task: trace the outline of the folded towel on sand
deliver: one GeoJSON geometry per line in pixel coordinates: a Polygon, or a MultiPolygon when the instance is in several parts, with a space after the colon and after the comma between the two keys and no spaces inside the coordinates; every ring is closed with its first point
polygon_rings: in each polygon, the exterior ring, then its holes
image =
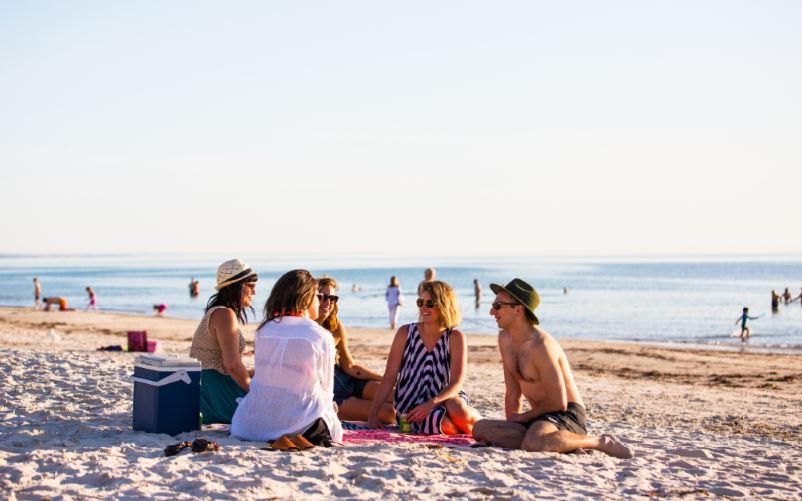
{"type": "Polygon", "coordinates": [[[371,442],[406,443],[412,443],[433,445],[437,445],[447,447],[474,447],[478,442],[470,435],[419,435],[404,433],[400,433],[397,428],[377,429],[350,429],[344,426],[343,438],[342,442],[347,445],[350,444],[363,444],[371,442]]]}

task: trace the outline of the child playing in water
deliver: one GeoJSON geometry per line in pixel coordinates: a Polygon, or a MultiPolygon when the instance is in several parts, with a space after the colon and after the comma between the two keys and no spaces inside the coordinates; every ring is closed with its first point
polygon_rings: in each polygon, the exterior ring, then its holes
{"type": "Polygon", "coordinates": [[[742,342],[746,342],[744,341],[751,336],[751,330],[746,326],[747,320],[752,320],[760,318],[757,316],[753,317],[748,315],[749,308],[744,306],[742,314],[736,321],[736,325],[739,321],[741,324],[741,330],[740,337],[742,342]]]}

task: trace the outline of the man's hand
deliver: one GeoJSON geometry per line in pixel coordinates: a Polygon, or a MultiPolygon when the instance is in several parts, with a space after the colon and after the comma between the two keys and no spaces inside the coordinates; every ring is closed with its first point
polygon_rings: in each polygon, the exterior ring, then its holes
{"type": "Polygon", "coordinates": [[[430,400],[415,407],[407,413],[407,420],[411,422],[420,422],[424,420],[429,414],[435,406],[433,401],[430,400]]]}

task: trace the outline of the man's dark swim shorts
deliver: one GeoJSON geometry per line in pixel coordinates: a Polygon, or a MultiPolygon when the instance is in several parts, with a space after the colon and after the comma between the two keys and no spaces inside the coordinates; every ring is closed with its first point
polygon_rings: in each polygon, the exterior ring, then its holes
{"type": "Polygon", "coordinates": [[[567,406],[567,410],[563,412],[546,413],[524,424],[527,429],[534,423],[538,421],[546,421],[555,425],[558,429],[572,432],[581,435],[587,435],[586,416],[585,408],[581,405],[570,401],[567,406]]]}

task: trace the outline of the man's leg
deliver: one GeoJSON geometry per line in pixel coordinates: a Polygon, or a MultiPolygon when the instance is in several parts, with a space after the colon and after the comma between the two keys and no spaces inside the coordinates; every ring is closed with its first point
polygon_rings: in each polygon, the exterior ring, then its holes
{"type": "Polygon", "coordinates": [[[498,420],[482,419],[477,422],[473,427],[473,435],[476,440],[488,443],[492,445],[498,446],[510,449],[520,449],[527,430],[525,426],[519,423],[498,420]]]}
{"type": "Polygon", "coordinates": [[[595,449],[615,457],[628,459],[634,456],[633,451],[610,435],[603,435],[599,437],[588,435],[582,435],[559,429],[553,423],[546,421],[536,421],[528,429],[522,441],[521,448],[528,451],[541,452],[571,452],[577,449],[595,449]]]}

